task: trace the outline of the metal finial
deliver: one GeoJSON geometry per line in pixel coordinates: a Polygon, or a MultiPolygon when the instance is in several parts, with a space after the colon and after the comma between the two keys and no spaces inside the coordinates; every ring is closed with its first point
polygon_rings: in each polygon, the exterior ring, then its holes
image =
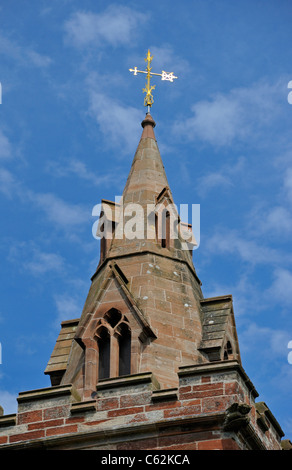
{"type": "Polygon", "coordinates": [[[142,89],[143,93],[146,93],[146,96],[144,98],[144,106],[148,106],[148,112],[150,112],[150,108],[154,102],[152,92],[155,88],[155,85],[151,86],[150,81],[152,76],[161,76],[161,80],[174,82],[172,81],[179,77],[174,76],[173,72],[168,72],[162,71],[162,73],[157,73],[151,72],[152,68],[150,65],[152,61],[153,57],[150,53],[149,49],[146,58],[144,59],[147,64],[146,71],[139,71],[136,66],[134,69],[129,69],[129,71],[134,73],[136,76],[139,72],[147,75],[147,79],[146,83],[145,88],[142,89]]]}

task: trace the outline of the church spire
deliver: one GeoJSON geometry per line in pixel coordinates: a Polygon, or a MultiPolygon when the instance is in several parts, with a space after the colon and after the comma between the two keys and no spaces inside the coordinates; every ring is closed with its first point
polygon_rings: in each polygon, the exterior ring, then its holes
{"type": "MultiPolygon", "coordinates": [[[[192,249],[196,243],[189,226],[181,221],[170,188],[154,132],[155,122],[149,111],[141,123],[143,129],[124,189],[121,200],[117,202],[103,200],[99,228],[101,239],[100,261],[92,278],[92,283],[80,318],[74,326],[75,334],[70,355],[64,359],[65,364],[54,363],[60,358],[60,340],[46,370],[59,384],[74,383],[83,399],[90,398],[100,381],[126,375],[139,374],[151,371],[157,379],[161,388],[177,387],[179,367],[220,359],[226,351],[227,358],[231,350],[234,358],[240,358],[234,333],[233,316],[224,317],[224,326],[218,337],[217,324],[213,319],[214,311],[232,309],[231,300],[224,297],[217,301],[203,298],[200,281],[193,266],[192,249]],[[224,336],[227,328],[230,334],[224,336]]],[[[146,72],[152,74],[151,69],[146,72]]]]}
{"type": "MultiPolygon", "coordinates": [[[[101,257],[100,264],[107,259],[111,259],[117,256],[126,256],[141,251],[161,254],[162,248],[167,249],[167,255],[177,259],[184,259],[194,271],[191,251],[196,242],[188,224],[181,220],[174,202],[154,132],[156,124],[151,115],[147,113],[145,118],[141,123],[143,130],[124,189],[120,203],[116,204],[107,201],[103,201],[103,217],[100,223],[100,228],[109,227],[109,232],[99,232],[101,239],[101,257]],[[104,224],[104,216],[107,212],[109,214],[104,224]]],[[[164,249],[162,254],[166,254],[164,249]]]]}
{"type": "Polygon", "coordinates": [[[178,387],[178,368],[223,359],[223,355],[240,361],[231,298],[226,296],[215,299],[204,299],[201,288],[201,283],[196,273],[192,259],[192,243],[187,243],[182,235],[183,224],[177,212],[168,182],[154,132],[155,122],[149,112],[141,124],[143,129],[120,203],[102,200],[103,212],[101,225],[106,228],[106,237],[101,238],[101,252],[99,264],[92,278],[92,283],[80,318],[62,326],[60,336],[46,370],[55,385],[74,384],[84,401],[95,395],[99,383],[106,379],[113,380],[118,377],[152,372],[163,390],[178,387]],[[60,356],[63,349],[64,328],[70,331],[72,344],[67,349],[60,363],[60,356]],[[112,236],[107,237],[109,228],[112,236]],[[218,333],[218,321],[221,327],[218,333]]]}

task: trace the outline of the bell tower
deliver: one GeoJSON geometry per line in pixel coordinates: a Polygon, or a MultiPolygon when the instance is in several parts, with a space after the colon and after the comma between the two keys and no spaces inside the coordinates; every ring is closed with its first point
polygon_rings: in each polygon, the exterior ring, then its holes
{"type": "MultiPolygon", "coordinates": [[[[180,218],[171,192],[154,132],[155,123],[150,113],[153,98],[150,80],[153,75],[161,75],[162,79],[171,81],[175,78],[172,73],[152,74],[150,64],[152,58],[149,51],[147,58],[147,76],[145,105],[149,109],[142,123],[142,132],[121,199],[115,202],[103,199],[97,231],[100,241],[100,254],[80,318],[64,321],[45,372],[50,377],[51,387],[18,393],[18,412],[14,415],[0,416],[0,448],[17,449],[90,449],[133,450],[150,449],[178,451],[185,450],[280,450],[283,431],[266,404],[262,402],[256,403],[257,391],[242,367],[231,295],[208,298],[204,297],[201,283],[193,263],[193,247],[197,244],[191,227],[180,218]]],[[[291,448],[291,443],[285,442],[285,448],[291,448]]],[[[143,73],[134,68],[134,74],[143,73]]]]}
{"type": "Polygon", "coordinates": [[[100,380],[139,373],[152,372],[163,389],[171,389],[178,385],[178,374],[179,367],[205,363],[214,360],[224,360],[231,357],[241,363],[231,298],[207,300],[203,298],[201,284],[192,261],[192,249],[196,242],[189,226],[185,237],[185,226],[177,213],[154,133],[155,122],[148,112],[142,123],[143,131],[132,164],[120,203],[103,200],[98,232],[101,238],[100,259],[80,318],[74,325],[71,344],[63,348],[59,339],[45,372],[50,375],[55,385],[72,383],[85,400],[93,395],[100,380]],[[60,347],[64,353],[63,362],[58,364],[60,347]]]}

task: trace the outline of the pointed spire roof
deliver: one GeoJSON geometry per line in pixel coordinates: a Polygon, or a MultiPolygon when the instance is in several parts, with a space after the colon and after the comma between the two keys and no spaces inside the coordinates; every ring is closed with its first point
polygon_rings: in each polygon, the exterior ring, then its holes
{"type": "MultiPolygon", "coordinates": [[[[163,247],[156,232],[155,221],[155,212],[159,210],[163,210],[165,206],[173,208],[172,212],[179,219],[175,206],[154,132],[154,128],[156,124],[150,113],[147,113],[145,118],[141,124],[143,131],[134,157],[129,175],[123,192],[120,206],[115,208],[119,214],[115,218],[116,223],[116,228],[106,256],[107,259],[119,256],[125,256],[142,252],[149,252],[162,254],[163,247]],[[130,212],[136,208],[140,210],[140,214],[137,214],[137,225],[134,220],[131,225],[134,226],[133,232],[136,232],[137,236],[129,237],[126,232],[127,220],[126,215],[131,218],[135,218],[135,213],[130,212]],[[141,221],[141,212],[144,224],[137,228],[141,221]]],[[[190,267],[195,272],[192,260],[192,256],[188,249],[183,249],[180,239],[172,240],[171,244],[168,248],[167,254],[175,259],[184,260],[190,267]]]]}
{"type": "Polygon", "coordinates": [[[168,187],[168,182],[154,132],[154,128],[156,124],[151,115],[148,112],[141,124],[143,131],[133,160],[131,169],[123,193],[123,203],[126,204],[131,202],[138,203],[142,205],[146,204],[155,203],[155,199],[160,192],[166,187],[168,187]]]}

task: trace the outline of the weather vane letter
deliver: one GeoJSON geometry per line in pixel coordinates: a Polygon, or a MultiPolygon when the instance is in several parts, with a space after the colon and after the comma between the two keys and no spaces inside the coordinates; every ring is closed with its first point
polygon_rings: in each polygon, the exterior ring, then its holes
{"type": "Polygon", "coordinates": [[[152,61],[153,57],[150,53],[150,50],[148,50],[147,57],[144,59],[147,64],[146,71],[139,71],[136,66],[134,69],[129,69],[129,71],[134,73],[135,76],[137,73],[141,73],[146,74],[146,81],[145,88],[142,89],[143,93],[146,93],[146,96],[144,98],[144,106],[148,106],[148,112],[150,112],[150,108],[154,101],[153,97],[152,92],[155,88],[156,85],[150,86],[150,80],[152,76],[161,76],[161,80],[164,80],[173,82],[173,80],[179,77],[174,76],[173,72],[168,72],[162,71],[162,73],[157,73],[151,72],[152,68],[150,65],[152,61]]]}

